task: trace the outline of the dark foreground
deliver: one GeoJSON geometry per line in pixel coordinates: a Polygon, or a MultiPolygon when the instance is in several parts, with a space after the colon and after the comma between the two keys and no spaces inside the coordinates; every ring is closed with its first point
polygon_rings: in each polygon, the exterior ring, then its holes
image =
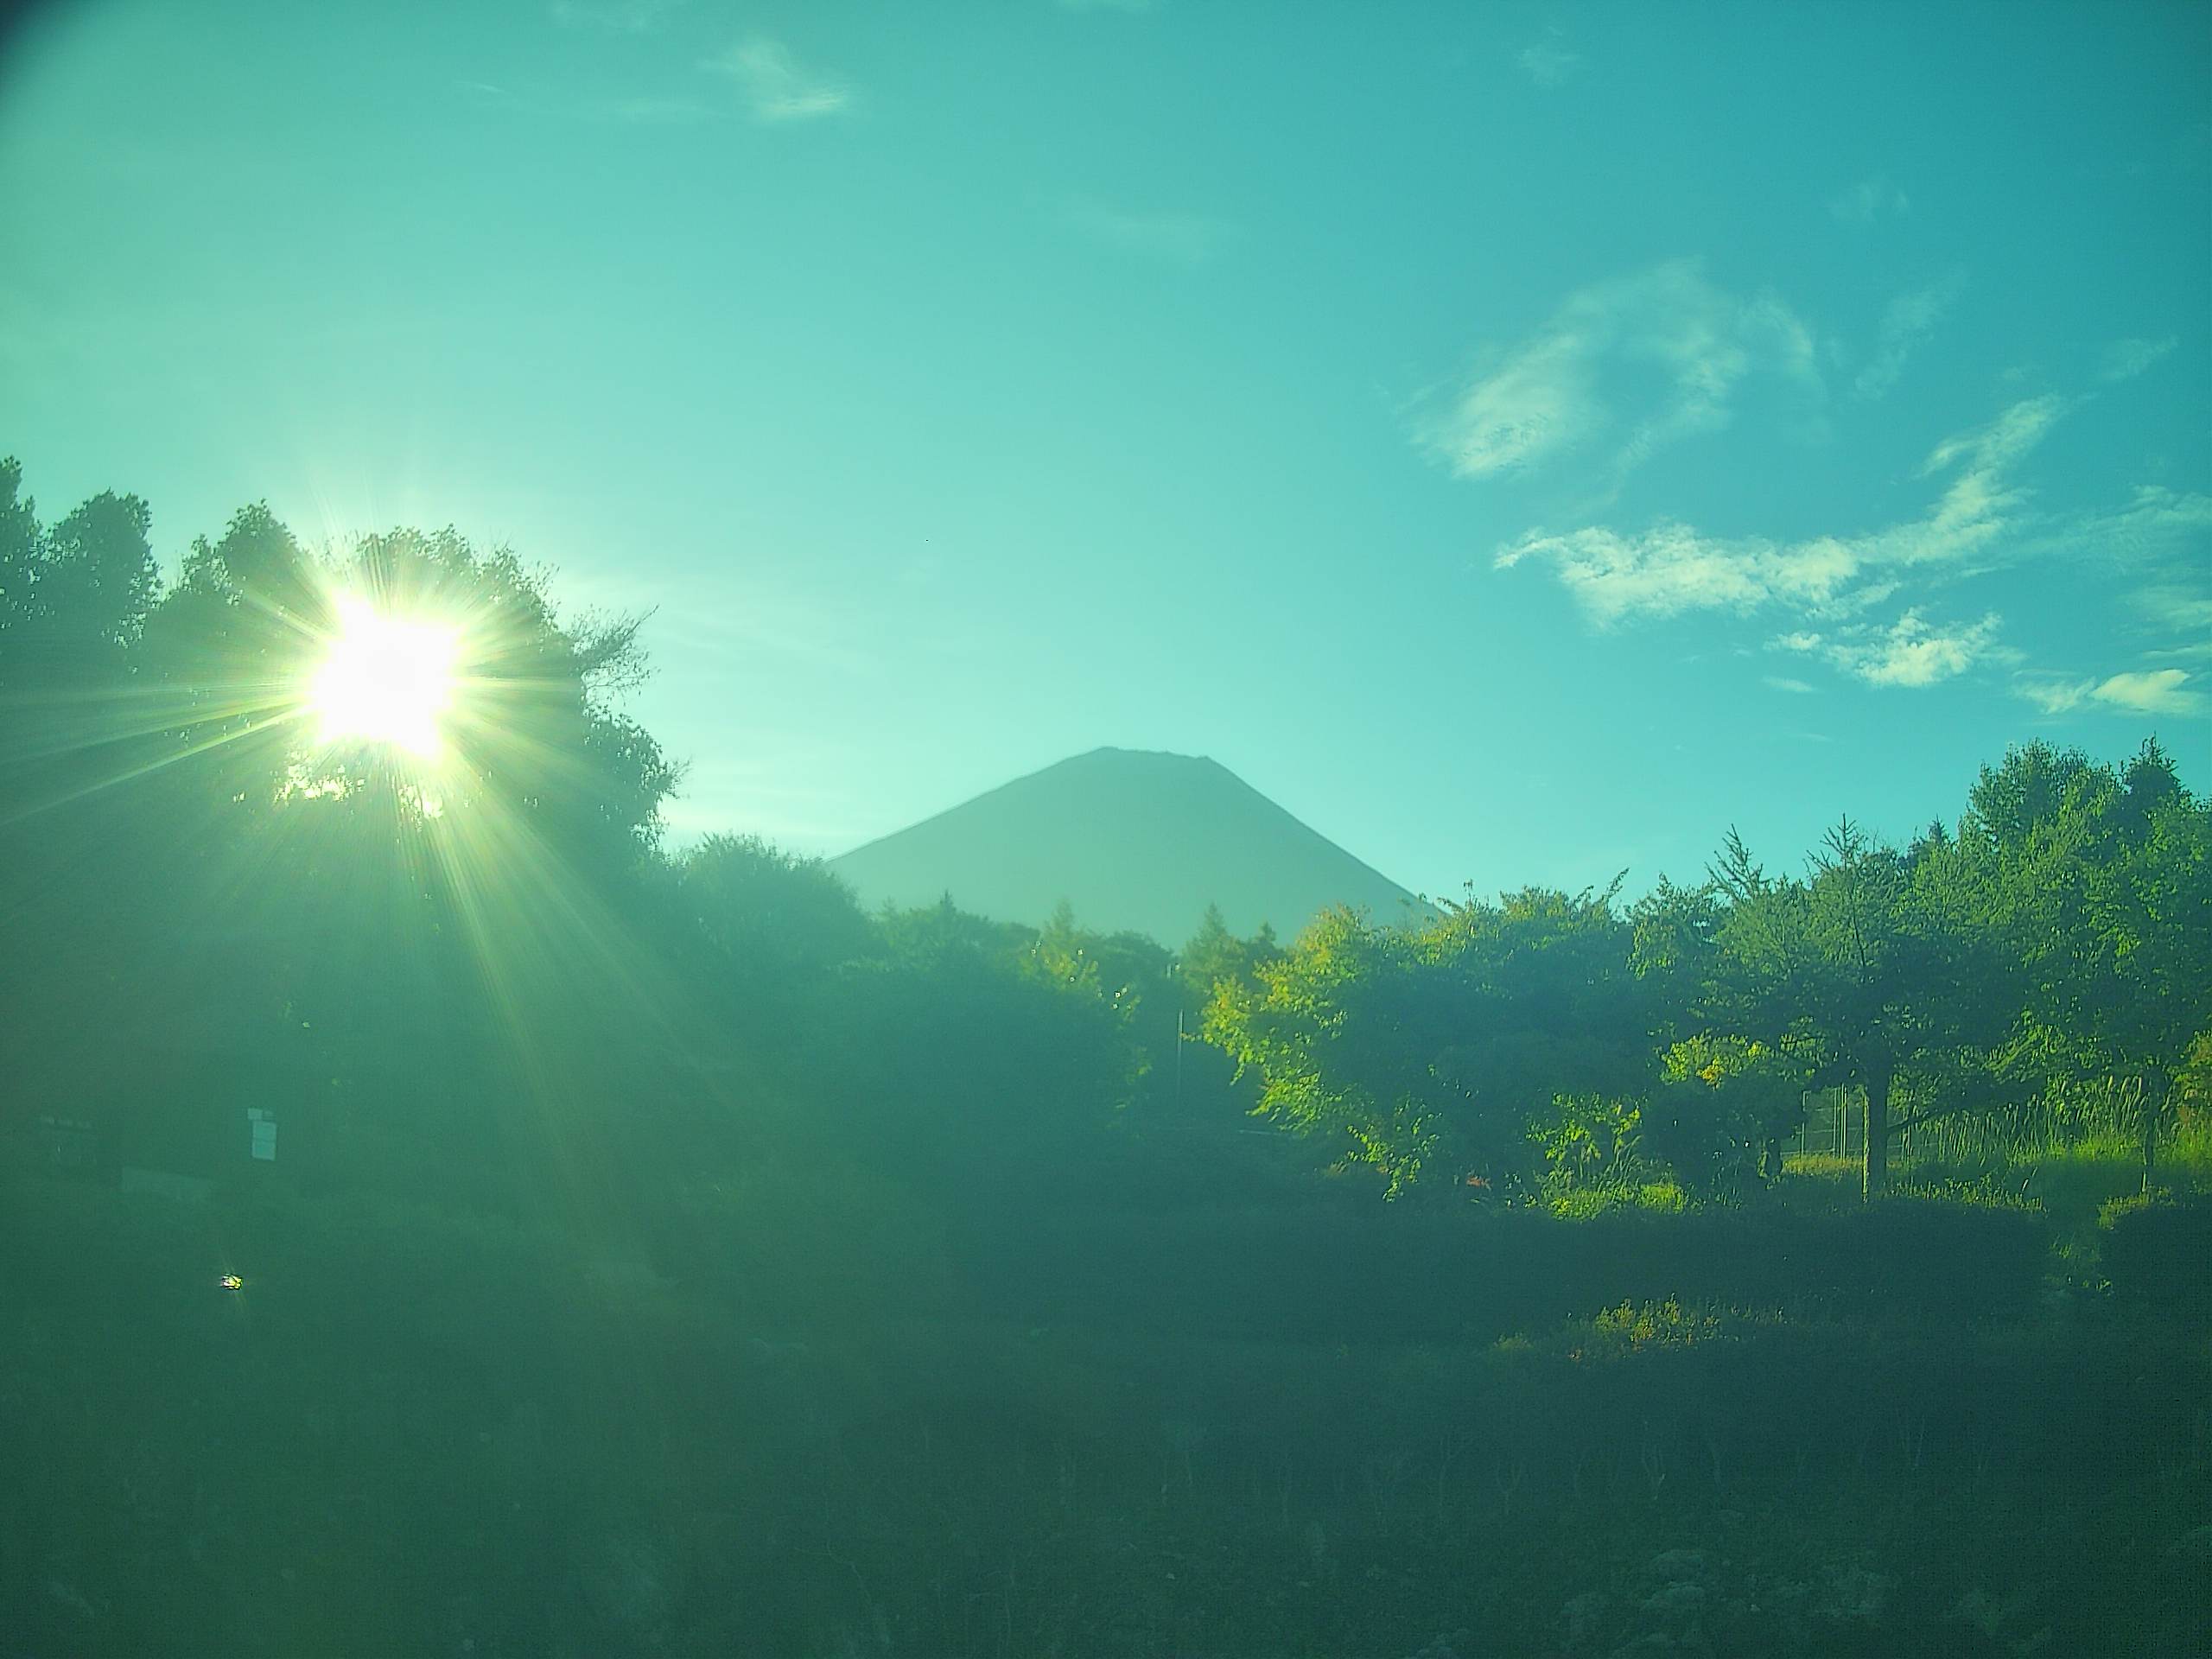
{"type": "Polygon", "coordinates": [[[1862,1217],[1808,1205],[1592,1221],[1311,1213],[1118,1215],[1040,1205],[963,1237],[844,1239],[838,1261],[797,1221],[709,1255],[644,1225],[613,1248],[559,1229],[241,1192],[199,1205],[35,1178],[7,1192],[4,1298],[11,1357],[0,1385],[0,1655],[27,1659],[86,1654],[1203,1656],[2176,1654],[2202,1650],[2212,1549],[2202,1214],[2181,1205],[2077,1249],[2033,1213],[1899,1199],[1862,1217]]]}

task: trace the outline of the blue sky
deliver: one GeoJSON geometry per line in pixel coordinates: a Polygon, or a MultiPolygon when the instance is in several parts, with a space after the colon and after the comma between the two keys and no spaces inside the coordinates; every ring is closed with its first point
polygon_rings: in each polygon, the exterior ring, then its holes
{"type": "Polygon", "coordinates": [[[1694,874],[1732,822],[1774,863],[1790,863],[1844,810],[1895,836],[1959,808],[1974,766],[2034,735],[2120,756],[2157,731],[2198,789],[2212,785],[2212,12],[2200,6],[1280,7],[1175,1],[879,8],[542,0],[425,10],[102,4],[51,7],[12,49],[0,88],[0,435],[49,515],[110,485],[147,495],[165,556],[261,498],[312,539],[446,522],[551,565],[571,605],[652,608],[658,677],[632,707],[691,771],[674,830],[745,829],[831,853],[1101,743],[1211,754],[1367,861],[1425,891],[1694,874]]]}

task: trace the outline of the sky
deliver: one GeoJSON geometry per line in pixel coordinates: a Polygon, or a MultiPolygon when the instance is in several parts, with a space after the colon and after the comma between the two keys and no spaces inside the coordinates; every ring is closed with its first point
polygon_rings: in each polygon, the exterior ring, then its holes
{"type": "Polygon", "coordinates": [[[1113,0],[862,6],[589,0],[354,8],[83,2],[34,11],[0,59],[0,436],[48,518],[109,486],[145,496],[166,561],[260,499],[311,541],[444,524],[544,565],[570,611],[647,609],[656,677],[629,707],[689,768],[671,835],[735,829],[830,855],[1099,745],[1207,754],[1402,884],[1432,894],[1696,876],[1731,823],[1771,866],[1789,868],[1844,811],[1895,838],[1960,811],[1977,766],[2036,737],[2120,760],[2155,732],[2196,790],[2212,787],[2212,10],[2200,5],[1294,6],[1113,0]]]}

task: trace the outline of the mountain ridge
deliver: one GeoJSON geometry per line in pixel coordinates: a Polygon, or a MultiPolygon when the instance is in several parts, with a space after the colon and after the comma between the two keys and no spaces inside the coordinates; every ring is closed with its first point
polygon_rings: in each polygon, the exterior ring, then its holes
{"type": "Polygon", "coordinates": [[[1209,904],[1219,906],[1231,931],[1248,935],[1267,922],[1287,938],[1329,905],[1349,904],[1391,922],[1421,903],[1414,895],[1283,808],[1211,756],[1101,747],[1024,775],[828,861],[868,903],[928,904],[949,892],[960,906],[997,919],[1040,925],[1064,899],[1086,927],[1144,932],[1172,948],[1192,937],[1209,904]]]}

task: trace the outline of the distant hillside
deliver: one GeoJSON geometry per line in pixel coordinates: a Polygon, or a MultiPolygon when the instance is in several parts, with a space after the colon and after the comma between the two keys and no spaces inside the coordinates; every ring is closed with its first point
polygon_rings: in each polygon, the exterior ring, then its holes
{"type": "Polygon", "coordinates": [[[1175,946],[1193,934],[1209,903],[1219,905],[1231,930],[1247,936],[1266,921],[1287,939],[1326,906],[1348,903],[1383,921],[1398,921],[1414,896],[1290,815],[1213,760],[1168,753],[1103,748],[1058,763],[830,861],[870,906],[889,899],[904,906],[933,903],[948,891],[961,907],[998,919],[1041,925],[1065,898],[1083,925],[1103,931],[1135,930],[1175,946]]]}

